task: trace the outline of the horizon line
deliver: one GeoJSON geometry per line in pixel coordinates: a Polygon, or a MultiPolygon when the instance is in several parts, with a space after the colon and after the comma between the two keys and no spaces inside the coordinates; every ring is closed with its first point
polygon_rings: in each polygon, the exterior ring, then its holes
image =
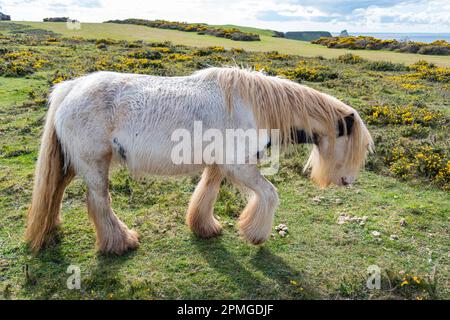
{"type": "MultiPolygon", "coordinates": [[[[339,31],[321,30],[304,29],[302,30],[297,30],[281,31],[285,33],[288,32],[303,32],[307,31],[316,32],[323,31],[333,33],[339,33],[344,30],[347,30],[348,33],[374,33],[395,34],[450,34],[450,31],[436,32],[419,32],[421,31],[413,32],[403,32],[381,31],[350,31],[347,29],[343,29],[339,31]]],[[[258,29],[263,30],[276,31],[281,32],[278,30],[261,27],[257,27],[245,25],[233,24],[234,23],[218,24],[218,25],[199,22],[175,21],[167,20],[173,22],[184,22],[190,24],[204,24],[213,26],[228,25],[232,25],[240,27],[245,27],[258,29]]],[[[39,20],[1,20],[0,22],[44,22],[43,19],[39,20]]],[[[92,21],[85,22],[75,19],[81,23],[85,23],[96,24],[96,23],[101,24],[109,20],[92,22],[92,21]]],[[[166,20],[161,18],[156,19],[143,19],[146,20],[152,21],[155,20],[166,20]]],[[[126,20],[124,19],[109,19],[112,20],[126,20]]],[[[63,22],[50,22],[53,23],[65,23],[63,22]]],[[[132,18],[126,18],[129,19],[134,19],[132,18]]],[[[135,19],[140,19],[139,17],[135,19]]]]}

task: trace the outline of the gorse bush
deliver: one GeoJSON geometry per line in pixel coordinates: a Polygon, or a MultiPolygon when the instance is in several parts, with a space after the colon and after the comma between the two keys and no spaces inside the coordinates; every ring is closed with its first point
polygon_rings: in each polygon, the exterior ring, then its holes
{"type": "Polygon", "coordinates": [[[411,299],[420,300],[427,299],[426,293],[432,293],[431,297],[433,297],[434,292],[436,292],[436,283],[432,277],[423,278],[423,277],[402,271],[401,274],[395,274],[389,271],[386,272],[386,273],[393,291],[398,293],[407,299],[411,299]]]}
{"type": "Polygon", "coordinates": [[[340,56],[335,59],[339,62],[347,64],[364,64],[365,68],[369,70],[380,71],[407,71],[410,69],[403,64],[388,62],[390,61],[368,61],[357,55],[349,53],[340,56]]]}
{"type": "Polygon", "coordinates": [[[385,157],[385,162],[389,167],[389,171],[396,176],[406,180],[413,178],[424,177],[432,181],[446,190],[450,190],[450,163],[448,150],[434,147],[430,145],[420,145],[408,144],[407,146],[393,147],[389,153],[385,157]]]}
{"type": "Polygon", "coordinates": [[[128,57],[134,58],[137,59],[147,59],[152,60],[161,59],[162,57],[162,53],[158,51],[154,50],[138,50],[140,51],[136,51],[128,53],[128,57]]]}
{"type": "Polygon", "coordinates": [[[442,67],[438,67],[433,64],[424,61],[420,61],[416,63],[409,66],[408,69],[411,72],[403,74],[399,76],[395,76],[390,79],[402,83],[416,83],[420,80],[425,80],[433,82],[442,83],[450,83],[450,68],[442,67]]]}
{"type": "Polygon", "coordinates": [[[167,56],[168,61],[169,60],[174,61],[185,61],[192,60],[193,58],[193,56],[188,54],[174,53],[173,53],[167,56]]]}
{"type": "Polygon", "coordinates": [[[329,48],[344,48],[357,50],[361,50],[365,49],[370,50],[389,50],[412,53],[435,55],[450,55],[450,44],[444,40],[439,40],[431,43],[415,42],[410,41],[406,42],[402,42],[395,40],[383,40],[368,36],[349,36],[347,37],[322,37],[316,40],[312,41],[312,43],[326,46],[329,48]]]}
{"type": "Polygon", "coordinates": [[[438,67],[433,64],[428,63],[424,61],[420,61],[410,66],[410,69],[415,71],[415,72],[404,76],[410,78],[424,79],[429,81],[445,83],[450,83],[450,68],[438,67]]]}
{"type": "Polygon", "coordinates": [[[432,83],[436,83],[442,85],[441,87],[444,92],[449,92],[450,74],[450,68],[438,67],[425,61],[418,61],[418,62],[409,66],[408,67],[409,72],[386,77],[396,85],[410,93],[426,93],[432,83]]]}
{"type": "MultiPolygon", "coordinates": [[[[304,83],[338,97],[359,111],[376,139],[376,153],[369,157],[368,167],[378,173],[389,174],[402,179],[428,181],[442,188],[448,188],[448,174],[445,170],[449,159],[448,144],[450,140],[448,128],[450,121],[445,112],[436,111],[447,103],[449,86],[448,78],[449,70],[423,61],[407,66],[387,62],[369,61],[352,54],[343,55],[335,59],[313,58],[302,58],[277,52],[249,52],[238,48],[227,50],[222,46],[193,48],[166,42],[120,41],[108,39],[86,40],[81,38],[45,37],[25,34],[9,35],[0,34],[0,72],[3,76],[47,78],[48,88],[42,91],[48,93],[51,85],[95,71],[110,71],[168,76],[178,76],[187,75],[199,69],[212,66],[237,65],[262,71],[269,75],[284,77],[300,83],[304,83]],[[393,146],[404,149],[403,155],[393,150],[393,146]],[[430,146],[431,150],[420,148],[430,146]]],[[[44,106],[46,101],[46,95],[30,97],[29,105],[44,106]]],[[[300,158],[295,158],[294,163],[303,163],[300,158]]]]}
{"type": "Polygon", "coordinates": [[[285,54],[282,54],[277,51],[270,51],[272,52],[268,52],[264,53],[264,54],[267,59],[274,60],[284,60],[289,59],[289,55],[285,54]]]}
{"type": "Polygon", "coordinates": [[[81,75],[80,73],[76,73],[71,71],[64,72],[66,71],[57,70],[57,71],[50,75],[48,79],[48,81],[50,85],[54,85],[62,82],[68,80],[73,79],[81,75]]]}
{"type": "MultiPolygon", "coordinates": [[[[214,53],[223,53],[226,51],[224,47],[222,46],[209,46],[211,47],[196,49],[198,50],[194,50],[193,54],[197,56],[206,56],[210,55],[214,53]]],[[[232,49],[232,52],[238,54],[244,52],[243,49],[232,49]]]]}
{"type": "Polygon", "coordinates": [[[443,120],[444,114],[422,107],[417,107],[412,105],[402,106],[385,106],[371,106],[367,108],[366,115],[366,120],[369,124],[384,125],[392,124],[397,125],[401,124],[405,125],[416,124],[420,124],[423,126],[431,126],[439,124],[443,120]]]}
{"type": "Polygon", "coordinates": [[[365,62],[366,60],[359,56],[350,53],[339,56],[336,60],[339,62],[349,64],[356,64],[365,62]]]}
{"type": "Polygon", "coordinates": [[[217,52],[221,53],[226,51],[224,47],[222,46],[210,46],[212,47],[208,47],[207,49],[213,52],[217,52]]]}
{"type": "Polygon", "coordinates": [[[21,50],[19,51],[8,51],[0,51],[0,76],[14,77],[18,77],[23,76],[34,73],[37,70],[41,69],[50,62],[49,61],[41,58],[34,53],[30,51],[21,50]]]}
{"type": "Polygon", "coordinates": [[[424,179],[428,180],[444,189],[450,189],[450,153],[448,147],[445,143],[443,145],[430,141],[429,137],[431,132],[430,128],[441,128],[444,130],[448,130],[450,119],[442,113],[438,111],[434,111],[424,107],[410,105],[404,106],[374,106],[367,107],[364,111],[364,118],[368,124],[389,128],[383,129],[388,131],[390,126],[398,129],[392,130],[392,133],[377,141],[377,151],[383,155],[383,161],[391,174],[404,180],[420,179],[424,179]]]}
{"type": "Polygon", "coordinates": [[[190,24],[182,22],[174,22],[163,20],[155,20],[133,19],[127,19],[123,20],[111,20],[104,22],[107,23],[132,24],[139,25],[156,28],[176,30],[188,32],[195,32],[200,35],[204,35],[204,34],[222,38],[225,38],[237,41],[260,41],[260,38],[258,34],[244,32],[238,29],[234,28],[214,28],[204,24],[190,24]]]}
{"type": "Polygon", "coordinates": [[[314,65],[304,60],[300,60],[295,68],[287,69],[278,71],[278,75],[283,76],[291,80],[297,81],[301,81],[322,82],[326,80],[335,79],[339,76],[337,72],[326,66],[318,64],[314,65]]]}

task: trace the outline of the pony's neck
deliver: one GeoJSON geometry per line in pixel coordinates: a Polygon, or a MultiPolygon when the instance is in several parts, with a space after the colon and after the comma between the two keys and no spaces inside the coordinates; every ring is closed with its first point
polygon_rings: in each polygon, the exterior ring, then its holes
{"type": "Polygon", "coordinates": [[[335,98],[303,85],[298,84],[289,80],[265,75],[259,72],[236,68],[210,68],[197,73],[203,78],[214,78],[223,90],[228,109],[233,110],[234,102],[237,97],[241,98],[244,102],[252,107],[258,127],[268,129],[280,129],[281,140],[284,144],[293,143],[292,128],[303,130],[305,134],[299,133],[300,141],[306,141],[313,140],[313,133],[322,134],[334,134],[339,119],[343,119],[345,115],[349,113],[349,107],[335,98]]]}

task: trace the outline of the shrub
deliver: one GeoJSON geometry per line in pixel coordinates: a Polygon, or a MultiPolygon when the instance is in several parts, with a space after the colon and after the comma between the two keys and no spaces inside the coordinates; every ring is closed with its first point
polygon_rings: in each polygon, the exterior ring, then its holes
{"type": "Polygon", "coordinates": [[[365,67],[370,70],[377,71],[407,71],[408,67],[402,64],[389,62],[390,61],[373,61],[369,62],[366,62],[365,67]]]}
{"type": "Polygon", "coordinates": [[[354,55],[350,53],[346,54],[345,54],[338,57],[337,60],[338,61],[342,63],[349,64],[356,64],[364,62],[365,60],[361,57],[357,55],[354,55]]]}
{"type": "Polygon", "coordinates": [[[95,44],[98,45],[102,44],[106,45],[110,45],[117,44],[117,41],[116,41],[112,39],[97,39],[96,41],[95,39],[95,44]]]}
{"type": "Polygon", "coordinates": [[[314,82],[322,82],[326,80],[338,78],[338,73],[334,71],[329,67],[317,64],[318,65],[313,65],[305,60],[301,60],[295,68],[291,69],[285,69],[278,71],[279,75],[283,76],[289,79],[296,81],[300,81],[304,80],[314,82]]]}
{"type": "Polygon", "coordinates": [[[59,39],[58,39],[54,37],[49,37],[48,39],[47,37],[47,42],[54,44],[54,43],[59,42],[59,39]]]}
{"type": "Polygon", "coordinates": [[[389,171],[394,175],[403,179],[419,178],[420,177],[428,179],[437,184],[446,190],[450,189],[450,155],[445,150],[426,144],[417,146],[409,143],[408,147],[402,146],[392,148],[391,152],[385,157],[385,162],[389,167],[389,171]]]}
{"type": "Polygon", "coordinates": [[[43,22],[66,22],[70,19],[67,17],[50,17],[49,18],[45,18],[44,17],[43,22]]]}
{"type": "Polygon", "coordinates": [[[441,113],[436,111],[432,111],[423,107],[417,107],[412,105],[402,106],[376,106],[371,106],[364,112],[366,115],[366,120],[369,124],[386,125],[390,124],[393,125],[402,125],[419,124],[423,126],[430,126],[437,125],[443,117],[441,113]]]}
{"type": "Polygon", "coordinates": [[[0,54],[0,75],[10,77],[18,77],[23,76],[34,73],[34,72],[48,64],[47,60],[39,58],[36,54],[30,51],[21,50],[17,51],[6,51],[0,54]]]}
{"type": "Polygon", "coordinates": [[[401,87],[405,89],[409,92],[419,92],[424,90],[425,88],[426,90],[426,86],[422,84],[412,83],[405,83],[401,84],[401,87]]]}
{"type": "Polygon", "coordinates": [[[158,46],[153,46],[155,47],[151,47],[150,50],[156,51],[161,53],[163,54],[172,53],[173,51],[170,47],[158,46]]]}
{"type": "Polygon", "coordinates": [[[416,71],[415,73],[404,75],[405,78],[414,79],[422,79],[434,82],[449,83],[450,81],[450,68],[438,67],[431,63],[424,61],[419,61],[409,67],[411,70],[416,71]]]}
{"type": "Polygon", "coordinates": [[[178,53],[174,53],[167,56],[168,61],[169,60],[176,61],[185,61],[192,60],[192,55],[182,54],[178,53]]]}
{"type": "Polygon", "coordinates": [[[128,57],[134,58],[137,59],[146,59],[153,60],[160,59],[163,57],[162,56],[161,52],[154,50],[138,50],[140,51],[135,51],[128,53],[128,57]]]}
{"type": "Polygon", "coordinates": [[[244,32],[236,28],[229,28],[225,29],[221,28],[214,28],[204,24],[190,24],[183,22],[176,22],[161,20],[130,19],[126,19],[124,20],[109,20],[104,23],[111,23],[130,24],[141,25],[149,27],[167,29],[183,31],[188,32],[196,32],[201,35],[205,34],[217,37],[226,38],[237,41],[260,41],[259,34],[244,32]]]}
{"type": "Polygon", "coordinates": [[[424,46],[420,48],[417,52],[418,54],[433,55],[450,55],[450,47],[446,46],[438,45],[431,45],[427,46],[424,46]]]}
{"type": "Polygon", "coordinates": [[[213,52],[217,52],[221,53],[226,51],[224,47],[222,46],[213,46],[206,48],[213,52]]]}
{"type": "Polygon", "coordinates": [[[398,82],[402,84],[411,84],[411,85],[415,84],[420,80],[426,80],[432,82],[446,83],[450,83],[450,68],[438,67],[431,63],[424,61],[419,61],[411,65],[407,68],[413,72],[402,74],[404,75],[390,77],[394,82],[398,82]]]}
{"type": "Polygon", "coordinates": [[[241,54],[245,52],[246,51],[242,48],[232,48],[231,51],[233,54],[241,54]]]}
{"type": "Polygon", "coordinates": [[[274,60],[285,60],[289,58],[289,55],[285,54],[281,54],[277,51],[270,51],[272,52],[268,52],[264,53],[264,54],[267,59],[274,60]]]}
{"type": "Polygon", "coordinates": [[[436,41],[430,44],[426,43],[409,41],[407,42],[400,42],[396,40],[383,40],[368,36],[349,36],[347,37],[322,37],[316,40],[312,41],[312,43],[326,46],[330,48],[365,49],[370,50],[394,50],[403,52],[438,55],[450,55],[450,44],[444,40],[436,41]]]}

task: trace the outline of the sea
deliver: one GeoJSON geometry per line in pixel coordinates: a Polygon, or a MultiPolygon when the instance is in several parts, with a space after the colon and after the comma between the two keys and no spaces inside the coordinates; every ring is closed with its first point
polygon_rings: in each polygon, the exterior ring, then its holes
{"type": "MultiPolygon", "coordinates": [[[[394,39],[400,41],[409,41],[430,43],[439,40],[445,40],[450,43],[450,33],[376,33],[366,32],[368,33],[349,32],[349,35],[354,36],[361,36],[359,35],[368,36],[372,36],[376,38],[385,40],[394,39]]],[[[338,36],[340,33],[332,33],[333,36],[338,36]]]]}

